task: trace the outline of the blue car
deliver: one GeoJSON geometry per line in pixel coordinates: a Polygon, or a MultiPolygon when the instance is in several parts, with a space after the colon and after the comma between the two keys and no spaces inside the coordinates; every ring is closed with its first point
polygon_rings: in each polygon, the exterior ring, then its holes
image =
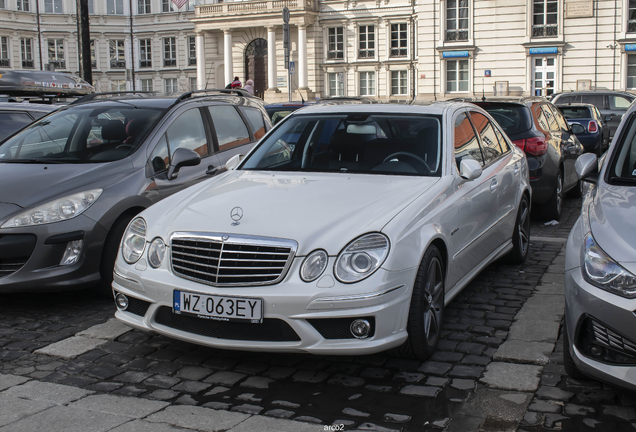
{"type": "Polygon", "coordinates": [[[585,131],[576,135],[586,152],[596,153],[600,157],[609,146],[609,139],[610,129],[606,122],[595,105],[584,103],[573,103],[571,104],[564,104],[556,105],[570,125],[577,123],[584,127],[585,131]]]}

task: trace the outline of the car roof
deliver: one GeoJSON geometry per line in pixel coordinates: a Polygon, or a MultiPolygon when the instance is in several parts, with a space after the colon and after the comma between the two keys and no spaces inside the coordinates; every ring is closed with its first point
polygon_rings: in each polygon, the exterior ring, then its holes
{"type": "Polygon", "coordinates": [[[265,107],[266,109],[271,108],[276,108],[295,107],[299,107],[311,105],[315,104],[315,102],[307,101],[292,101],[290,102],[277,102],[266,104],[265,107]]]}
{"type": "Polygon", "coordinates": [[[554,105],[560,108],[561,107],[579,107],[584,108],[582,107],[589,108],[595,108],[595,105],[587,103],[564,103],[562,104],[556,104],[554,105]]]}
{"type": "Polygon", "coordinates": [[[63,105],[38,104],[32,103],[5,102],[4,102],[0,102],[0,110],[25,111],[32,111],[49,112],[53,111],[62,107],[63,105]]]}
{"type": "Polygon", "coordinates": [[[493,96],[491,97],[483,97],[479,98],[475,97],[469,98],[456,98],[451,100],[459,101],[468,102],[476,104],[487,103],[507,103],[512,104],[527,105],[531,103],[540,102],[549,102],[545,97],[529,96],[525,97],[521,96],[516,97],[514,96],[493,96]]]}
{"type": "Polygon", "coordinates": [[[628,96],[632,98],[636,98],[636,95],[632,93],[624,91],[612,90],[582,90],[579,91],[562,92],[554,95],[553,98],[559,97],[563,95],[577,95],[590,94],[617,95],[621,95],[628,96]]]}
{"type": "Polygon", "coordinates": [[[326,103],[310,106],[289,115],[291,116],[317,114],[349,114],[356,113],[379,114],[413,114],[411,113],[441,115],[447,110],[452,108],[469,107],[475,106],[467,103],[452,101],[416,101],[415,103],[403,104],[373,103],[375,104],[330,104],[326,103]]]}

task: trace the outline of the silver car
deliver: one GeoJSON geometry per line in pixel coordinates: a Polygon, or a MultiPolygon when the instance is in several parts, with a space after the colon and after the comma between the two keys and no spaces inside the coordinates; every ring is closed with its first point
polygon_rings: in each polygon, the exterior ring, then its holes
{"type": "Polygon", "coordinates": [[[592,184],[584,199],[581,215],[571,231],[567,242],[565,276],[565,307],[564,360],[567,373],[572,377],[580,378],[586,375],[621,386],[636,389],[636,256],[636,106],[632,105],[619,127],[611,148],[599,164],[594,154],[584,154],[577,159],[576,168],[578,176],[592,184]]]}

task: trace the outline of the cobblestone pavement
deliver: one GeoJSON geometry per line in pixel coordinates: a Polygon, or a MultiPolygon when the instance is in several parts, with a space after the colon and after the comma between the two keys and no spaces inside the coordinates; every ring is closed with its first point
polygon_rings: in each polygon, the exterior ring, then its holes
{"type": "MultiPolygon", "coordinates": [[[[170,408],[196,406],[260,416],[265,419],[290,419],[314,424],[316,431],[328,430],[329,425],[344,425],[343,430],[412,431],[435,430],[461,431],[484,430],[632,430],[636,428],[635,394],[593,381],[575,381],[564,373],[559,324],[562,318],[564,241],[579,212],[580,199],[567,199],[561,224],[545,225],[545,221],[533,221],[530,257],[522,267],[499,262],[490,266],[450,303],[445,311],[443,337],[434,356],[427,362],[398,358],[389,353],[366,356],[329,357],[294,354],[274,354],[216,350],[134,330],[128,331],[109,340],[101,339],[97,347],[75,357],[67,358],[35,353],[111,319],[115,309],[111,301],[96,299],[87,291],[51,294],[0,295],[0,373],[79,388],[96,395],[127,396],[146,401],[160,401],[170,408]]],[[[252,430],[269,430],[265,422],[252,430]]],[[[0,387],[0,400],[7,391],[0,387]]]]}

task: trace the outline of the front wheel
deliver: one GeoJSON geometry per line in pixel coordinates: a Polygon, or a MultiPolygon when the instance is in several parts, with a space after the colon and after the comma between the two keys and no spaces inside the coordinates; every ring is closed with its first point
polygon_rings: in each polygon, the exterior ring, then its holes
{"type": "Polygon", "coordinates": [[[426,360],[434,353],[440,339],[444,306],[444,269],[442,256],[437,247],[431,245],[426,252],[419,267],[412,294],[407,325],[408,338],[398,350],[402,356],[426,360]]]}
{"type": "Polygon", "coordinates": [[[509,254],[509,260],[514,264],[520,264],[524,262],[528,254],[529,249],[530,229],[530,205],[528,197],[524,194],[519,204],[517,216],[513,232],[512,242],[513,248],[509,254]]]}
{"type": "Polygon", "coordinates": [[[133,214],[124,214],[117,219],[113,224],[108,234],[103,247],[100,268],[100,273],[101,279],[98,288],[98,295],[104,297],[112,297],[112,290],[113,272],[115,263],[119,249],[119,245],[126,229],[128,225],[135,215],[133,214]]]}

